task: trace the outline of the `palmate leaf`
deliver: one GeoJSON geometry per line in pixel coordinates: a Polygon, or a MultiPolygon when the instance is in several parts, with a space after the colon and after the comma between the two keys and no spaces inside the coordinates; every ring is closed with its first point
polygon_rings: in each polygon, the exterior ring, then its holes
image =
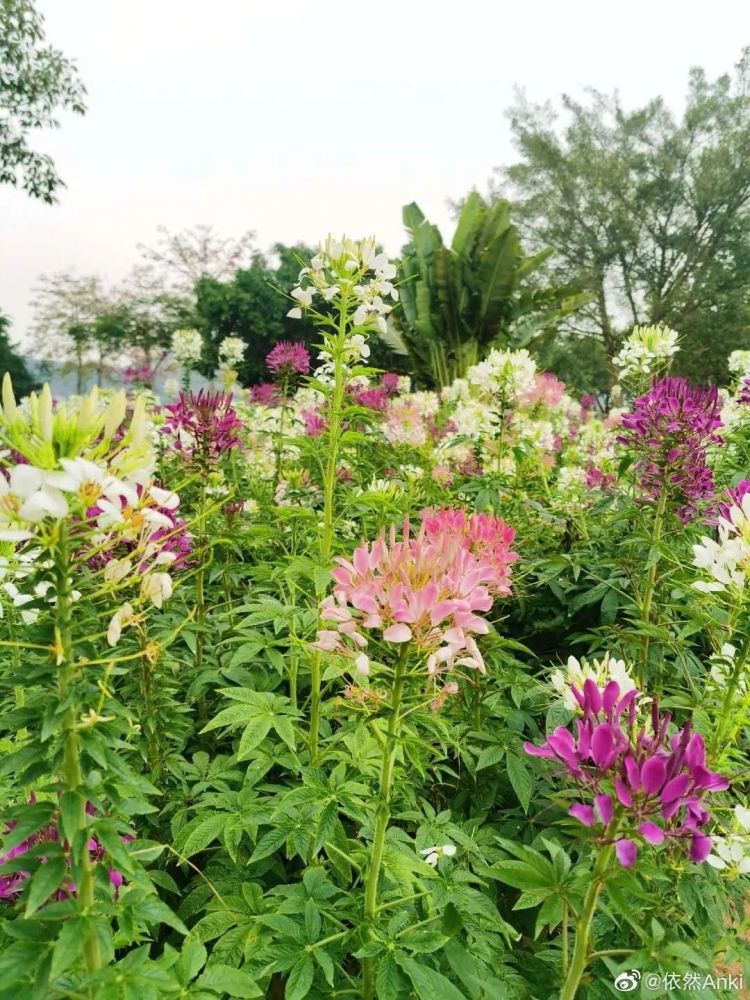
{"type": "Polygon", "coordinates": [[[416,960],[399,954],[397,958],[398,963],[409,977],[420,1000],[462,1000],[466,1000],[466,996],[448,979],[441,973],[430,967],[419,964],[416,960]]]}

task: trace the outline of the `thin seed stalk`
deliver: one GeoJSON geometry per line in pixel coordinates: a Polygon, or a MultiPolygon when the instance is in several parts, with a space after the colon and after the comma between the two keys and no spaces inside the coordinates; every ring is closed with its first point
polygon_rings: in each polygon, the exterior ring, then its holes
{"type": "MultiPolygon", "coordinates": [[[[75,793],[76,806],[73,818],[73,833],[70,846],[71,852],[80,851],[76,861],[80,875],[77,881],[77,900],[82,912],[89,914],[93,911],[95,901],[93,868],[88,847],[86,804],[86,797],[82,772],[79,734],[76,725],[80,706],[71,703],[63,716],[63,758],[60,778],[64,791],[75,793]]],[[[55,596],[55,641],[58,672],[58,693],[61,700],[67,699],[73,688],[75,677],[75,666],[73,652],[71,568],[67,530],[61,526],[54,559],[55,596]]],[[[84,942],[84,958],[88,972],[95,972],[103,965],[98,939],[94,933],[89,933],[84,942]]]]}
{"type": "MultiPolygon", "coordinates": [[[[390,815],[390,806],[395,758],[401,727],[401,707],[407,664],[408,646],[404,645],[396,665],[392,691],[389,721],[381,757],[381,771],[378,792],[379,796],[370,861],[366,878],[364,908],[364,924],[371,935],[378,910],[378,885],[390,815]]],[[[374,996],[374,959],[366,956],[363,960],[363,977],[362,1000],[371,1000],[374,996]]]]}

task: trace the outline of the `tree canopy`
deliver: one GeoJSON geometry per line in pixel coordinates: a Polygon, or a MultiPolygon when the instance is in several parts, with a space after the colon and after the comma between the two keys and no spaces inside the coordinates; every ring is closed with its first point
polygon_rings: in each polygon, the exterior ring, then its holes
{"type": "Polygon", "coordinates": [[[664,322],[684,334],[685,348],[679,358],[684,370],[718,380],[725,376],[724,359],[733,348],[750,345],[750,52],[745,51],[733,74],[710,81],[702,69],[691,70],[684,113],[676,117],[659,97],[634,110],[627,110],[617,94],[608,96],[591,89],[583,102],[564,95],[560,107],[531,105],[522,98],[509,113],[520,160],[495,174],[493,195],[514,198],[516,216],[532,248],[552,247],[554,252],[544,266],[557,280],[573,282],[592,293],[591,303],[568,321],[568,329],[577,335],[599,339],[611,357],[624,335],[635,323],[664,322]]]}
{"type": "Polygon", "coordinates": [[[0,0],[0,183],[20,187],[30,195],[50,203],[55,200],[55,192],[63,183],[50,156],[32,149],[32,136],[36,131],[59,127],[58,112],[67,109],[82,115],[85,111],[85,88],[79,77],[75,64],[54,47],[45,44],[44,21],[31,0],[0,0]]]}

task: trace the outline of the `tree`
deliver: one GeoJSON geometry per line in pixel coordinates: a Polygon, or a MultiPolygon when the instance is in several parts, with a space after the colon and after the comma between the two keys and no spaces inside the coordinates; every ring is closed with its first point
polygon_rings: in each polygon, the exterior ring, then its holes
{"type": "Polygon", "coordinates": [[[42,275],[35,290],[32,305],[34,313],[31,330],[35,353],[41,361],[58,365],[63,373],[74,371],[76,375],[76,392],[81,393],[84,389],[87,374],[95,370],[100,378],[106,362],[105,345],[95,338],[95,326],[97,318],[112,308],[111,298],[98,276],[77,276],[69,272],[59,272],[50,276],[42,275]]]}
{"type": "Polygon", "coordinates": [[[33,151],[30,144],[31,136],[36,130],[59,127],[58,112],[67,108],[82,115],[85,111],[85,88],[78,76],[75,64],[53,47],[44,44],[44,21],[31,0],[0,0],[0,183],[22,187],[30,196],[54,203],[56,190],[63,185],[50,156],[33,151]]]}
{"type": "Polygon", "coordinates": [[[11,343],[8,334],[10,322],[6,316],[0,313],[0,382],[6,373],[10,374],[16,396],[21,398],[37,388],[39,384],[29,372],[24,358],[19,354],[11,343]]]}
{"type": "Polygon", "coordinates": [[[511,223],[509,203],[498,201],[490,207],[475,191],[463,202],[451,246],[446,246],[437,227],[429,223],[414,202],[403,209],[404,223],[411,241],[404,249],[399,277],[400,305],[394,312],[386,340],[395,350],[408,355],[412,372],[423,385],[445,386],[488,353],[492,347],[516,348],[537,346],[554,332],[562,317],[579,308],[586,299],[570,287],[553,287],[535,282],[532,276],[550,254],[546,249],[529,258],[523,251],[516,226],[511,223]]]}
{"type": "Polygon", "coordinates": [[[220,237],[211,226],[196,225],[178,233],[170,233],[166,227],[160,226],[157,230],[159,235],[156,247],[138,245],[146,266],[153,270],[155,278],[163,284],[164,291],[192,300],[198,282],[205,277],[218,281],[231,280],[237,271],[251,265],[255,254],[254,246],[255,234],[251,231],[246,231],[237,239],[220,237]]]}
{"type": "Polygon", "coordinates": [[[563,122],[551,105],[534,106],[521,99],[509,113],[521,161],[496,173],[493,195],[514,198],[517,219],[533,248],[552,247],[555,253],[544,265],[551,279],[576,283],[591,293],[591,302],[566,325],[571,333],[600,340],[610,358],[618,349],[622,338],[636,323],[663,322],[683,332],[690,350],[682,352],[679,364],[699,370],[702,377],[722,378],[725,355],[734,347],[750,346],[750,213],[750,51],[746,50],[734,73],[710,82],[700,68],[691,70],[685,111],[678,120],[659,97],[632,112],[625,109],[618,96],[589,91],[585,103],[562,97],[563,122]]]}

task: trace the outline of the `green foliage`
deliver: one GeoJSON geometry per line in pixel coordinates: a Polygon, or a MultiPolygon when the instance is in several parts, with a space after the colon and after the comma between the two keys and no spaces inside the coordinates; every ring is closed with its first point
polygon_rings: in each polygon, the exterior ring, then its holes
{"type": "Polygon", "coordinates": [[[523,100],[511,110],[511,123],[521,160],[499,173],[495,194],[514,199],[514,212],[534,248],[553,247],[555,252],[544,265],[550,280],[576,283],[591,294],[591,303],[566,325],[572,334],[598,337],[610,357],[617,351],[622,335],[637,323],[664,323],[684,333],[687,343],[677,368],[704,381],[726,379],[725,359],[732,349],[750,345],[747,281],[750,246],[750,167],[747,153],[750,146],[750,61],[745,51],[732,78],[726,74],[711,82],[700,68],[692,70],[684,111],[678,119],[659,97],[634,110],[625,109],[618,95],[606,96],[591,89],[585,102],[563,97],[560,117],[548,106],[534,106],[523,100]]]}
{"type": "Polygon", "coordinates": [[[0,313],[0,379],[8,372],[20,395],[25,395],[34,389],[38,388],[38,384],[29,372],[25,361],[11,343],[8,334],[8,329],[10,325],[9,319],[0,313]]]}
{"type": "Polygon", "coordinates": [[[67,109],[79,114],[85,113],[85,89],[78,76],[75,65],[57,49],[44,44],[44,28],[43,19],[32,0],[1,0],[0,5],[0,108],[0,183],[22,187],[30,196],[52,203],[62,182],[49,155],[35,152],[29,141],[37,130],[58,127],[57,113],[67,109]]]}
{"type": "Polygon", "coordinates": [[[415,202],[404,207],[403,218],[411,240],[404,249],[399,278],[400,308],[393,313],[391,329],[384,339],[397,350],[408,355],[410,367],[419,383],[429,387],[446,385],[494,348],[535,348],[552,335],[563,317],[580,308],[585,300],[570,287],[552,287],[535,284],[534,275],[551,251],[545,250],[530,258],[523,253],[517,228],[510,221],[510,204],[501,201],[489,207],[475,191],[463,203],[451,247],[445,246],[436,226],[429,224],[415,202]]]}

